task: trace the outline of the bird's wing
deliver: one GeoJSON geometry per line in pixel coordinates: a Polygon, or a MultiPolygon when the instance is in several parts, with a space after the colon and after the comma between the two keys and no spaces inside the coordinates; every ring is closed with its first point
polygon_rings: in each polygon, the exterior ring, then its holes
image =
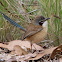
{"type": "Polygon", "coordinates": [[[44,28],[40,27],[36,26],[36,27],[33,28],[33,27],[30,29],[28,28],[27,32],[26,32],[22,35],[21,40],[25,40],[24,39],[33,35],[42,30],[44,28]]]}

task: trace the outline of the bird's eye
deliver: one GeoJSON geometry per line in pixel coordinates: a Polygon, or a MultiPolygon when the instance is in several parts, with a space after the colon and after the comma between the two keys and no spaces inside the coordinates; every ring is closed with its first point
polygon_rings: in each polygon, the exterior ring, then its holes
{"type": "Polygon", "coordinates": [[[39,22],[39,25],[42,25],[43,23],[44,22],[39,22]]]}

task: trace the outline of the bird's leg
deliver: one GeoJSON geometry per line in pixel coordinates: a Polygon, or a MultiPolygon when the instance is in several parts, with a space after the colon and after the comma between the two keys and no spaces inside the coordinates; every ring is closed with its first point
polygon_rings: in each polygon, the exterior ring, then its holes
{"type": "Polygon", "coordinates": [[[35,46],[32,44],[35,49],[36,50],[37,50],[35,46]]]}
{"type": "Polygon", "coordinates": [[[31,53],[33,53],[33,46],[34,48],[38,54],[39,52],[36,48],[32,42],[30,42],[31,44],[31,53]]]}
{"type": "Polygon", "coordinates": [[[35,49],[38,54],[39,52],[34,45],[33,43],[32,45],[35,49]]]}
{"type": "Polygon", "coordinates": [[[31,53],[33,53],[32,46],[32,41],[31,44],[31,53]]]}
{"type": "Polygon", "coordinates": [[[31,41],[30,43],[31,49],[31,53],[33,53],[32,45],[33,45],[31,41]]]}
{"type": "Polygon", "coordinates": [[[35,46],[34,46],[32,42],[31,43],[31,53],[33,53],[33,51],[32,47],[34,47],[37,52],[37,50],[35,46]]]}

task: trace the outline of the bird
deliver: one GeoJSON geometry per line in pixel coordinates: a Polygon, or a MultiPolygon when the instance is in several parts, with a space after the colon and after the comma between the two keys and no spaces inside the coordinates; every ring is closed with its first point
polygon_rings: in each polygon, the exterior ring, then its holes
{"type": "MultiPolygon", "coordinates": [[[[50,19],[51,18],[46,18],[43,16],[39,16],[35,18],[34,22],[29,25],[26,29],[27,31],[22,35],[21,40],[30,41],[31,42],[31,46],[32,46],[32,43],[38,43],[43,40],[44,40],[45,36],[46,37],[48,29],[48,21],[46,21],[50,19]]],[[[32,48],[33,47],[31,47],[31,48],[32,48]]]]}
{"type": "Polygon", "coordinates": [[[26,40],[34,42],[32,43],[37,43],[45,38],[45,37],[47,33],[48,28],[48,24],[47,20],[51,18],[46,18],[42,16],[38,16],[34,21],[34,24],[30,24],[26,29],[27,31],[22,35],[21,40],[26,40]]]}

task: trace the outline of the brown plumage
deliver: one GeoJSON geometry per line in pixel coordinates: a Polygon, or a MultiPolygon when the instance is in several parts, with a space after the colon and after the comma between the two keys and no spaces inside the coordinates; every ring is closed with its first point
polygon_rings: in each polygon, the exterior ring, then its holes
{"type": "Polygon", "coordinates": [[[25,32],[21,38],[23,40],[27,40],[33,43],[37,43],[43,40],[44,40],[45,37],[47,33],[47,29],[49,29],[45,26],[43,26],[44,22],[50,18],[47,18],[47,19],[42,16],[37,17],[34,21],[34,23],[29,25],[26,30],[28,31],[26,32],[25,32]]]}

